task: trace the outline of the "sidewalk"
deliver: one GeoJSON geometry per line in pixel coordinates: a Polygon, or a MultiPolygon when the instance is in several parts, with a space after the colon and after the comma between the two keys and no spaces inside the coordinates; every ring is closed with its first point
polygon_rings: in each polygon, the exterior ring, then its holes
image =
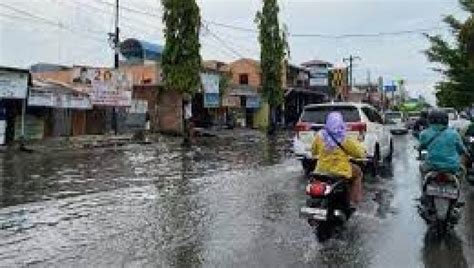
{"type": "Polygon", "coordinates": [[[253,129],[241,128],[237,128],[231,129],[214,127],[212,128],[194,128],[195,137],[199,139],[199,138],[214,137],[225,139],[232,139],[250,137],[261,137],[265,136],[265,133],[261,131],[253,129]]]}
{"type": "MultiPolygon", "coordinates": [[[[30,152],[55,151],[62,150],[71,150],[95,148],[116,147],[134,143],[145,143],[145,141],[134,140],[132,134],[125,135],[89,135],[73,137],[62,137],[48,138],[40,140],[30,141],[25,141],[25,151],[30,152]]],[[[12,151],[21,150],[18,142],[4,149],[7,151],[12,151]]]]}

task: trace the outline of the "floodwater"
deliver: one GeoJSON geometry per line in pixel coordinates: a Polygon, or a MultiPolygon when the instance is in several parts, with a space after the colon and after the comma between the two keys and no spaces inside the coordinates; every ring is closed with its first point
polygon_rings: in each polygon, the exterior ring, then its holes
{"type": "Polygon", "coordinates": [[[429,267],[468,267],[474,265],[474,191],[466,186],[464,217],[452,236],[442,242],[430,237],[423,222],[416,213],[414,198],[419,194],[419,173],[413,150],[414,141],[410,136],[395,137],[396,151],[392,170],[387,170],[382,179],[366,181],[365,201],[344,230],[326,243],[320,245],[304,219],[299,218],[299,209],[305,202],[304,190],[305,182],[299,163],[292,158],[287,133],[282,133],[276,138],[270,140],[256,133],[225,138],[202,138],[190,149],[181,148],[178,139],[161,137],[151,145],[132,145],[119,148],[85,150],[69,152],[43,152],[0,155],[0,267],[30,266],[35,267],[227,267],[429,267]]]}

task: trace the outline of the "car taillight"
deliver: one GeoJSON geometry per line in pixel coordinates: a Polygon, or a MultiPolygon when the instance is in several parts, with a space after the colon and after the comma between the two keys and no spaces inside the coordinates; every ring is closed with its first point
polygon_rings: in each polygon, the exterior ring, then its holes
{"type": "Polygon", "coordinates": [[[298,138],[299,138],[299,132],[305,131],[309,131],[311,128],[311,124],[304,122],[298,122],[295,126],[295,131],[298,138]]]}
{"type": "Polygon", "coordinates": [[[322,182],[316,182],[309,184],[306,188],[306,194],[311,196],[314,197],[318,197],[326,195],[327,185],[326,183],[322,182]]]}
{"type": "Polygon", "coordinates": [[[354,123],[349,123],[348,126],[348,130],[354,132],[358,132],[359,134],[358,138],[360,142],[361,141],[364,141],[365,137],[365,133],[367,132],[367,124],[363,122],[358,122],[354,123]]]}
{"type": "Polygon", "coordinates": [[[349,131],[360,132],[365,132],[367,131],[367,127],[366,123],[362,122],[359,122],[355,123],[349,123],[348,125],[349,131]]]}

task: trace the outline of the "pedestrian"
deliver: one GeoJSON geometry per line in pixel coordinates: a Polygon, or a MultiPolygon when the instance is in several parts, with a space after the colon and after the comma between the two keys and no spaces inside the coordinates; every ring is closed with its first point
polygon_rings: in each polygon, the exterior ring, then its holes
{"type": "Polygon", "coordinates": [[[149,132],[151,127],[150,119],[150,115],[148,111],[147,111],[145,115],[145,128],[146,132],[149,132]]]}

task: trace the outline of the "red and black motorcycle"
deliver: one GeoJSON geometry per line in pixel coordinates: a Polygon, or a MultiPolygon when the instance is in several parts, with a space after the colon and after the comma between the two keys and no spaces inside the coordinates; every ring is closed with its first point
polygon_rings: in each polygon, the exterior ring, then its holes
{"type": "Polygon", "coordinates": [[[310,176],[310,181],[306,188],[306,193],[308,196],[305,207],[301,208],[300,213],[302,217],[307,218],[309,224],[315,228],[317,239],[322,242],[330,238],[333,234],[336,228],[345,224],[354,212],[356,209],[351,208],[349,191],[350,193],[350,181],[344,177],[335,176],[324,174],[312,173],[310,176]]]}

